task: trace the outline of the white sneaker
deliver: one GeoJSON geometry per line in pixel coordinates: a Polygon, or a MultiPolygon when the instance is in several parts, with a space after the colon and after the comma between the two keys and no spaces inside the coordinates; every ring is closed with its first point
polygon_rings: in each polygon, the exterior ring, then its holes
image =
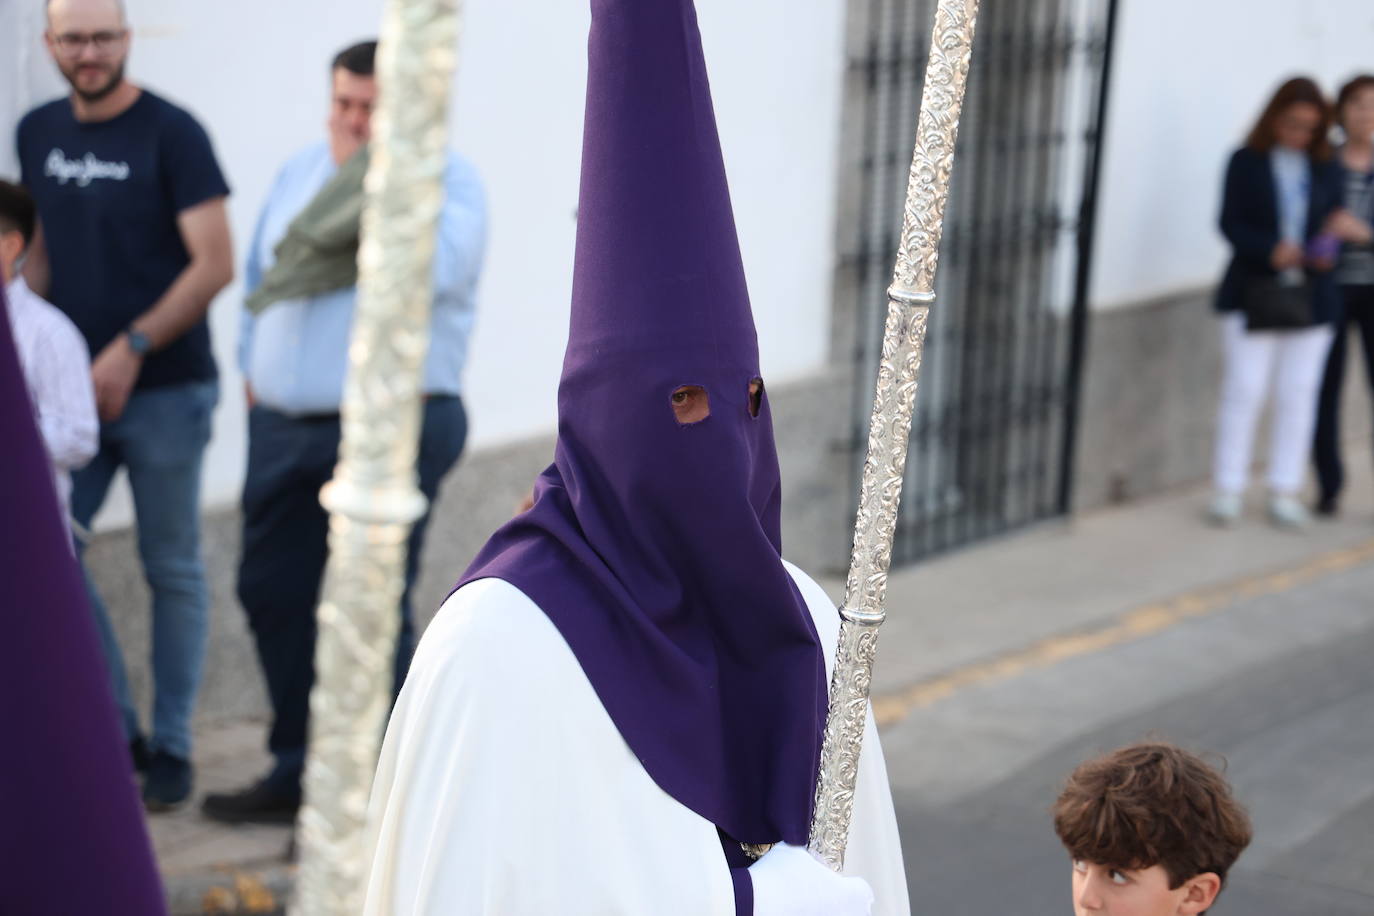
{"type": "Polygon", "coordinates": [[[1270,498],[1268,508],[1269,516],[1272,523],[1281,528],[1298,529],[1306,527],[1310,520],[1309,513],[1297,498],[1291,495],[1273,494],[1270,498]]]}
{"type": "Polygon", "coordinates": [[[1243,506],[1243,500],[1239,493],[1216,492],[1213,497],[1208,509],[1207,516],[1212,523],[1221,527],[1229,527],[1239,519],[1243,506]]]}

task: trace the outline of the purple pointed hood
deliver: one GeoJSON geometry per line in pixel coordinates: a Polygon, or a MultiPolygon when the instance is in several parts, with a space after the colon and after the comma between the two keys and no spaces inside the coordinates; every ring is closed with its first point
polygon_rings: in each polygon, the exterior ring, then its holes
{"type": "Polygon", "coordinates": [[[761,375],[756,338],[692,0],[593,0],[585,131],[570,334],[559,392],[559,435],[554,462],[537,481],[535,506],[494,534],[459,583],[495,576],[516,585],[543,609],[567,641],[622,736],[660,787],[736,841],[806,843],[826,704],[823,657],[809,613],[781,560],[779,473],[767,397],[753,414],[748,385],[761,375]],[[682,385],[706,390],[711,416],[690,426],[677,423],[669,398],[682,385]]]}
{"type": "Polygon", "coordinates": [[[7,739],[0,761],[0,861],[5,875],[0,910],[6,913],[93,913],[109,911],[115,900],[120,912],[158,915],[166,910],[118,717],[84,589],[55,491],[52,468],[39,435],[15,347],[4,289],[0,283],[0,457],[0,590],[0,618],[5,634],[0,643],[0,731],[7,739]]]}

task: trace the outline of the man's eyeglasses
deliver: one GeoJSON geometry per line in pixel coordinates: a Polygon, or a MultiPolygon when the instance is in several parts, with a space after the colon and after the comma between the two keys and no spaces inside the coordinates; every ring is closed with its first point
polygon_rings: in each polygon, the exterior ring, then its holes
{"type": "Polygon", "coordinates": [[[57,49],[65,56],[72,57],[79,56],[89,44],[97,54],[106,55],[114,51],[127,36],[127,30],[112,30],[90,33],[79,33],[71,32],[52,36],[57,49]]]}

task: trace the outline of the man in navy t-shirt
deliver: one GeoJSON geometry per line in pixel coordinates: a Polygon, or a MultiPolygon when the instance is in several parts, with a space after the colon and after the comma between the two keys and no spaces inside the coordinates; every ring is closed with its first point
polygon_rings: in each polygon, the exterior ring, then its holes
{"type": "Polygon", "coordinates": [[[232,278],[232,252],[224,201],[229,192],[205,131],[189,113],[128,81],[123,73],[131,39],[120,0],[49,0],[46,44],[72,93],[29,112],[18,126],[17,143],[23,181],[36,200],[41,226],[24,270],[30,286],[71,317],[89,346],[101,428],[100,453],[73,478],[72,514],[85,527],[102,504],[115,471],[125,466],[134,496],[140,555],[152,594],[155,697],[151,741],[145,742],[108,617],[93,587],[90,591],[136,766],[146,769],[143,800],[152,811],[182,803],[191,793],[190,723],[208,632],[208,594],[199,544],[199,493],[201,466],[218,389],[206,317],[212,299],[232,278]]]}

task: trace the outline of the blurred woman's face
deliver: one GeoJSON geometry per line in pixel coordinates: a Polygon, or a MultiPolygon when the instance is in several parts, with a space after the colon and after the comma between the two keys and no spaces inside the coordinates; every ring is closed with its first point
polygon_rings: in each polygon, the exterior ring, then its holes
{"type": "Polygon", "coordinates": [[[1352,138],[1357,138],[1367,143],[1374,141],[1374,86],[1356,92],[1340,109],[1340,122],[1347,135],[1352,138]]]}
{"type": "Polygon", "coordinates": [[[1283,110],[1278,116],[1275,123],[1275,141],[1280,146],[1297,150],[1306,150],[1311,144],[1314,136],[1321,124],[1321,113],[1316,105],[1306,102],[1295,102],[1283,110]]]}

